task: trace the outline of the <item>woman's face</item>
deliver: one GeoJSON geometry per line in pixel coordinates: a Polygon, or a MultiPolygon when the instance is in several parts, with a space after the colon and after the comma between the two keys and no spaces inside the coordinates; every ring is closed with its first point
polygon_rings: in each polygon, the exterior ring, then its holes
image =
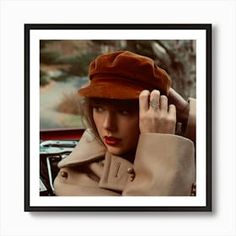
{"type": "Polygon", "coordinates": [[[108,100],[105,101],[100,99],[93,103],[92,107],[93,115],[93,119],[97,129],[99,135],[104,144],[107,148],[109,152],[115,155],[122,155],[127,153],[136,149],[140,131],[139,130],[139,114],[138,105],[137,101],[130,101],[108,100]]]}

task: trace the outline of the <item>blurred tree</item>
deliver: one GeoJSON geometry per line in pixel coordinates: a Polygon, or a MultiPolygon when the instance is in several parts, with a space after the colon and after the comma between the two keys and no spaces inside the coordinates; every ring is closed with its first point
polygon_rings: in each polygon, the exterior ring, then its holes
{"type": "Polygon", "coordinates": [[[42,128],[71,127],[71,126],[80,127],[82,122],[77,116],[80,112],[78,108],[77,93],[74,92],[87,81],[88,70],[90,62],[97,56],[103,54],[113,52],[119,50],[128,50],[152,58],[158,66],[166,70],[172,79],[172,86],[186,99],[189,97],[195,97],[196,93],[195,89],[196,85],[196,42],[192,40],[40,40],[40,85],[42,89],[40,98],[41,102],[42,112],[40,112],[42,128]],[[55,88],[62,92],[68,86],[73,94],[62,95],[57,93],[55,100],[55,88]],[[43,86],[51,83],[52,86],[48,86],[44,90],[43,86]]]}
{"type": "Polygon", "coordinates": [[[172,79],[172,84],[173,88],[177,90],[181,95],[187,99],[189,97],[196,97],[195,86],[196,88],[196,57],[195,40],[132,40],[128,40],[126,45],[126,49],[151,58],[155,61],[157,65],[166,70],[172,79]]]}
{"type": "Polygon", "coordinates": [[[128,50],[152,58],[157,64],[168,72],[172,79],[172,86],[185,98],[196,96],[196,42],[193,40],[40,40],[40,53],[41,65],[57,65],[57,67],[69,74],[74,75],[83,76],[87,75],[89,63],[99,54],[107,53],[118,50],[128,50]],[[68,65],[66,68],[59,65],[68,65]]]}
{"type": "Polygon", "coordinates": [[[170,75],[172,79],[173,83],[173,87],[182,94],[185,98],[190,97],[196,97],[196,90],[195,92],[196,85],[196,57],[195,40],[167,40],[161,41],[157,41],[152,43],[153,50],[159,60],[160,66],[164,67],[170,75]],[[159,49],[160,47],[164,50],[163,51],[159,49]]]}

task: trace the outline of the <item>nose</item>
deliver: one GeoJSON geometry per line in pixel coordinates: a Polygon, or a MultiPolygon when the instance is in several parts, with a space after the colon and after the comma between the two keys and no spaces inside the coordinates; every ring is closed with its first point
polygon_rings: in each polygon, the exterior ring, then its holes
{"type": "Polygon", "coordinates": [[[104,116],[103,124],[103,128],[109,131],[114,131],[112,132],[116,131],[117,127],[117,124],[114,112],[109,110],[107,110],[106,114],[104,116]]]}

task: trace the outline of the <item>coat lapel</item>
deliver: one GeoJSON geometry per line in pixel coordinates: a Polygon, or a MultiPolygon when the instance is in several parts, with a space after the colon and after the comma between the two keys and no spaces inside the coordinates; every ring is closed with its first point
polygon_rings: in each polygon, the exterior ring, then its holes
{"type": "Polygon", "coordinates": [[[107,152],[105,147],[97,140],[95,136],[91,131],[92,130],[87,129],[84,133],[79,142],[75,148],[71,153],[71,154],[57,164],[59,168],[72,166],[85,164],[88,165],[93,161],[105,158],[103,169],[101,177],[100,175],[99,187],[112,190],[119,191],[123,190],[129,176],[128,169],[132,167],[133,164],[119,156],[112,155],[111,153],[107,152]]]}
{"type": "Polygon", "coordinates": [[[62,167],[74,165],[87,162],[98,159],[105,156],[106,149],[105,148],[97,139],[93,133],[90,129],[87,129],[82,136],[79,142],[75,148],[68,157],[67,157],[58,163],[58,167],[60,168],[62,167]]]}
{"type": "Polygon", "coordinates": [[[133,164],[126,160],[121,157],[113,155],[108,152],[107,152],[105,157],[105,161],[104,170],[99,183],[99,187],[110,189],[118,191],[123,191],[124,187],[126,184],[129,177],[128,171],[131,167],[132,169],[133,164]]]}

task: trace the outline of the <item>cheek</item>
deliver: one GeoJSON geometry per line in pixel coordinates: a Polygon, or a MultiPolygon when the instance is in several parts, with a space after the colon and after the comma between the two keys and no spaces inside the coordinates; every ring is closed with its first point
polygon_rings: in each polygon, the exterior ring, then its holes
{"type": "Polygon", "coordinates": [[[98,131],[101,129],[102,120],[100,116],[99,116],[95,113],[93,113],[93,120],[96,127],[98,131]]]}
{"type": "Polygon", "coordinates": [[[123,132],[126,133],[127,138],[131,141],[129,142],[136,142],[139,137],[139,132],[140,134],[139,127],[139,121],[140,120],[136,119],[131,120],[133,119],[130,120],[124,124],[122,125],[123,129],[123,132]]]}

